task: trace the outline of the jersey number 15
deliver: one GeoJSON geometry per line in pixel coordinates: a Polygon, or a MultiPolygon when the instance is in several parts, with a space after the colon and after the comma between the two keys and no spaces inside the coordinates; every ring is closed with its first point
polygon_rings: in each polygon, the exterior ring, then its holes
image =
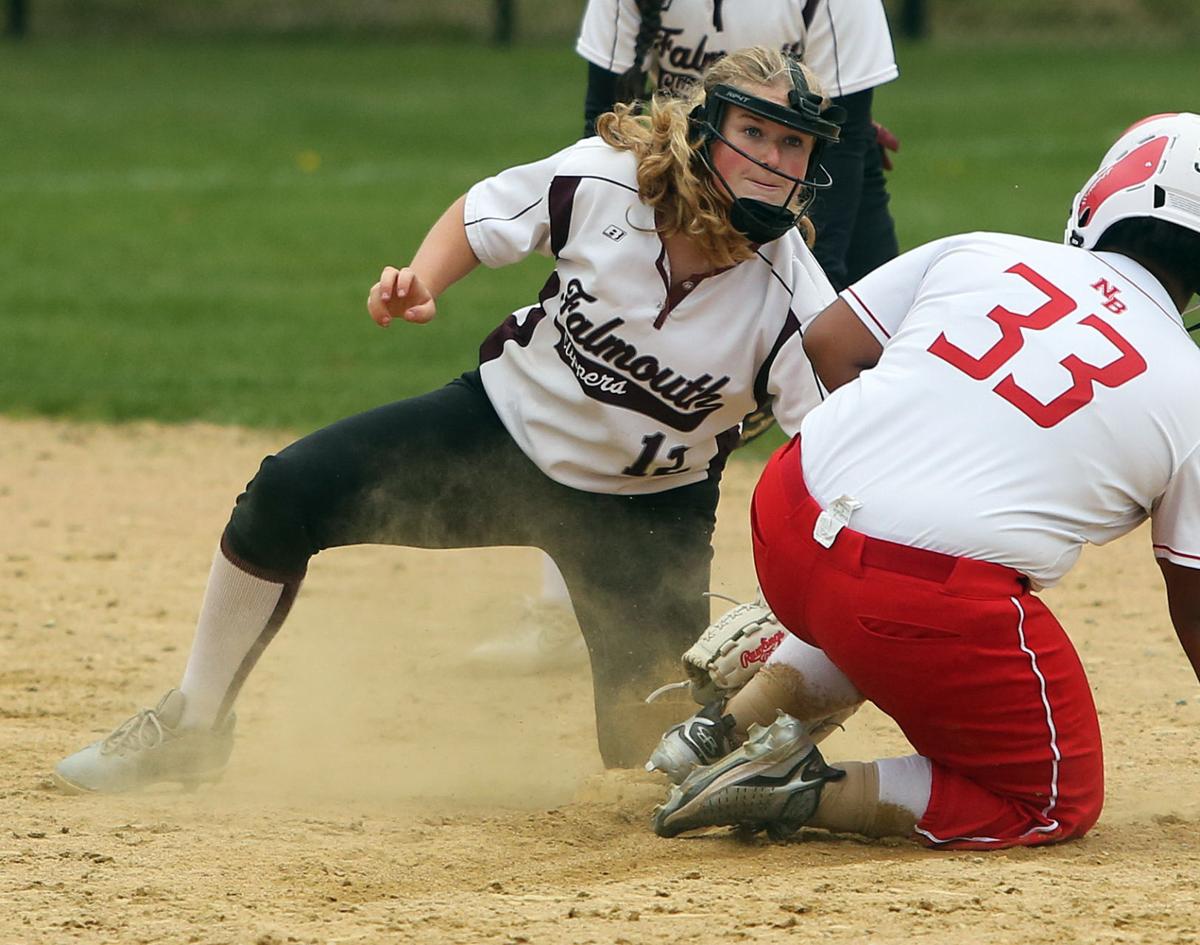
{"type": "Polygon", "coordinates": [[[683,466],[687,447],[682,445],[676,446],[667,451],[665,458],[670,461],[670,465],[657,467],[651,470],[651,466],[656,460],[665,440],[664,433],[645,435],[642,440],[643,448],[634,463],[624,469],[623,474],[633,476],[644,476],[648,475],[659,476],[689,471],[687,467],[683,466]]]}

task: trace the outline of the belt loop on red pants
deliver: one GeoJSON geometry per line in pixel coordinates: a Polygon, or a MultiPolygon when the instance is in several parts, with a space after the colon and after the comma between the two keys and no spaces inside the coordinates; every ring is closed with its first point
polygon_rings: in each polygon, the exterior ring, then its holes
{"type": "MultiPolygon", "coordinates": [[[[1027,579],[1017,570],[999,564],[960,557],[871,537],[845,526],[838,532],[831,550],[844,563],[867,568],[875,568],[945,585],[948,591],[992,595],[1019,595],[1029,588],[1027,579]]],[[[794,519],[797,527],[811,529],[823,509],[811,495],[804,481],[799,435],[780,451],[777,463],[785,492],[796,508],[804,511],[794,519]]]]}

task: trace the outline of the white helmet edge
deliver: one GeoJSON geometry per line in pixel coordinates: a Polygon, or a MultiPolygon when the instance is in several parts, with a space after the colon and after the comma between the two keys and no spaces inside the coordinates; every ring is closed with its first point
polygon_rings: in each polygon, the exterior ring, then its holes
{"type": "Polygon", "coordinates": [[[1200,115],[1183,112],[1152,115],[1139,121],[1126,130],[1106,153],[1097,170],[1074,198],[1063,242],[1087,249],[1093,248],[1112,224],[1127,218],[1146,217],[1164,220],[1200,233],[1200,115]]]}

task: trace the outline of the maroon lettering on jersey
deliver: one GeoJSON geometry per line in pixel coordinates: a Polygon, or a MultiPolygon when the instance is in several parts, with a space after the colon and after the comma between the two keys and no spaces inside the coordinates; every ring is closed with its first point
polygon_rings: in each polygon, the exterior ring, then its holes
{"type": "Polygon", "coordinates": [[[1085,226],[1102,204],[1114,194],[1149,180],[1157,169],[1168,142],[1167,136],[1160,136],[1142,144],[1109,168],[1084,195],[1080,202],[1079,226],[1085,226]]]}
{"type": "Polygon", "coordinates": [[[596,301],[578,279],[571,279],[560,296],[560,312],[553,322],[560,335],[554,350],[573,373],[585,394],[593,399],[634,411],[678,430],[690,432],[725,404],[720,391],[731,381],[729,374],[718,378],[706,372],[693,379],[660,362],[658,358],[640,350],[616,332],[626,321],[614,316],[598,324],[584,313],[585,305],[596,301]]]}

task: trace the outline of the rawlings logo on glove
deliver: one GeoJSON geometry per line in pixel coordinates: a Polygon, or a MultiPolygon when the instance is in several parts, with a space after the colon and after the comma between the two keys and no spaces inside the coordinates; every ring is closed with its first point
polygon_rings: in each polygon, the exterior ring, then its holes
{"type": "MultiPolygon", "coordinates": [[[[781,629],[775,633],[765,638],[752,650],[741,652],[740,656],[741,668],[747,668],[753,663],[765,663],[767,659],[783,640],[786,632],[781,629]]],[[[774,619],[773,614],[770,619],[774,619]]]]}

